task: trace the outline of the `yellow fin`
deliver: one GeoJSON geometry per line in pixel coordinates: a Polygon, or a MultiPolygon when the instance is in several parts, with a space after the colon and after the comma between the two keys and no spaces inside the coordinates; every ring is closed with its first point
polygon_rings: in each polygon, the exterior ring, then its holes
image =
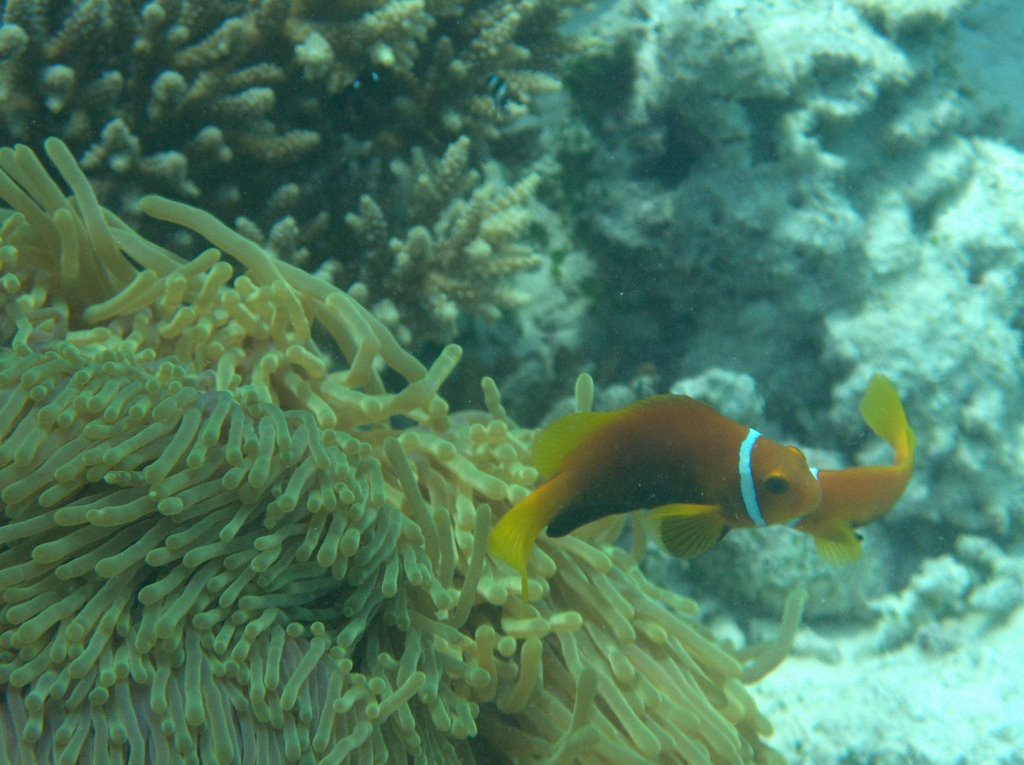
{"type": "Polygon", "coordinates": [[[508,512],[493,528],[489,540],[489,552],[508,563],[521,573],[522,581],[522,591],[524,600],[529,600],[527,565],[529,557],[538,536],[544,526],[535,514],[531,513],[520,504],[508,512]]]}
{"type": "Polygon", "coordinates": [[[860,541],[852,527],[848,523],[838,522],[818,525],[813,532],[818,553],[823,560],[830,564],[839,565],[852,563],[860,559],[863,549],[860,541]]]}
{"type": "Polygon", "coordinates": [[[489,552],[511,565],[522,575],[522,592],[524,600],[529,600],[527,566],[530,555],[540,533],[556,515],[562,504],[560,492],[564,490],[558,478],[539,487],[526,498],[510,509],[492,529],[488,542],[489,552]]]}
{"type": "Polygon", "coordinates": [[[568,457],[603,428],[620,417],[629,417],[645,410],[662,408],[668,406],[697,407],[711,409],[707,405],[686,396],[667,394],[662,394],[641,399],[623,408],[609,412],[582,412],[563,416],[541,430],[536,436],[532,450],[533,461],[542,476],[548,479],[562,470],[568,457]]]}
{"type": "Polygon", "coordinates": [[[581,412],[559,418],[540,431],[537,435],[532,448],[533,461],[542,477],[549,478],[561,471],[567,458],[594,435],[598,431],[621,414],[618,412],[581,412]]]}
{"type": "Polygon", "coordinates": [[[903,462],[914,454],[916,443],[916,436],[908,421],[896,387],[886,376],[876,373],[870,381],[861,402],[860,409],[865,421],[873,432],[892,446],[897,455],[897,460],[903,462]]]}
{"type": "Polygon", "coordinates": [[[710,550],[720,539],[724,526],[718,505],[680,504],[671,504],[652,509],[650,516],[657,537],[668,553],[674,556],[684,558],[696,557],[710,550]]]}

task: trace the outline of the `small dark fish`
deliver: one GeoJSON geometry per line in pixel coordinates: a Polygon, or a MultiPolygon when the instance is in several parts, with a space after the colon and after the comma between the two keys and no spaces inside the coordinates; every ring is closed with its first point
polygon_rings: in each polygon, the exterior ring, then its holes
{"type": "Polygon", "coordinates": [[[495,106],[499,111],[504,111],[513,100],[507,81],[498,74],[492,74],[488,76],[486,83],[488,91],[495,106]]]}
{"type": "Polygon", "coordinates": [[[364,75],[356,78],[350,86],[353,91],[358,91],[364,88],[372,85],[380,81],[381,76],[379,72],[375,71],[371,71],[364,75]]]}

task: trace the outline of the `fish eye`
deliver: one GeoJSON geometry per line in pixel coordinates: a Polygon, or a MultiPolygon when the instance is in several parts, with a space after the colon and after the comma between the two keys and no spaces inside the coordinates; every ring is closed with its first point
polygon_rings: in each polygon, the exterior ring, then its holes
{"type": "Polygon", "coordinates": [[[789,487],[789,483],[782,475],[772,475],[767,478],[765,482],[765,487],[770,493],[778,495],[785,493],[789,487]]]}

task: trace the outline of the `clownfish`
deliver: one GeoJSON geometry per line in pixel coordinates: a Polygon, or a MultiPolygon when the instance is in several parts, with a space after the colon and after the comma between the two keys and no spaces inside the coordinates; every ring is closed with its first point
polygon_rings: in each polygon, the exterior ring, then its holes
{"type": "Polygon", "coordinates": [[[823,497],[817,509],[793,524],[794,529],[813,535],[820,557],[831,563],[848,563],[859,559],[862,553],[860,539],[854,529],[880,517],[890,510],[900,498],[909,484],[914,468],[916,436],[909,424],[897,391],[891,380],[878,373],[872,377],[860,404],[860,411],[869,428],[890,445],[894,453],[894,462],[887,466],[862,466],[839,470],[816,470],[823,497]]]}
{"type": "Polygon", "coordinates": [[[874,375],[860,405],[868,426],[891,445],[896,455],[893,466],[822,470],[811,468],[800,449],[780,444],[718,413],[712,407],[684,395],[657,395],[610,413],[576,413],[557,420],[538,433],[532,451],[534,461],[545,482],[515,506],[494,526],[489,541],[489,551],[521,572],[523,597],[528,598],[527,561],[538,536],[546,527],[549,536],[558,537],[605,516],[650,507],[649,520],[666,551],[678,557],[694,557],[710,550],[730,529],[785,525],[814,536],[819,554],[830,563],[856,561],[862,549],[854,528],[885,514],[903,494],[912,474],[916,439],[894,385],[882,375],[874,375]]]}
{"type": "Polygon", "coordinates": [[[683,395],[655,395],[613,412],[572,414],[559,419],[538,433],[532,451],[534,462],[545,482],[515,506],[493,528],[489,542],[490,551],[516,568],[523,577],[523,595],[527,598],[527,561],[540,531],[547,527],[549,536],[558,537],[605,516],[648,507],[662,543],[671,554],[688,558],[708,551],[729,529],[779,524],[810,518],[821,502],[822,488],[800,449],[778,443],[718,413],[711,406],[683,395]]]}

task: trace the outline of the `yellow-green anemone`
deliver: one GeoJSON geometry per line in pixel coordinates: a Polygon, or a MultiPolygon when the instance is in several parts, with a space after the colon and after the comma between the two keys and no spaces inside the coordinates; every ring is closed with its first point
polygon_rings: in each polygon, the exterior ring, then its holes
{"type": "MultiPolygon", "coordinates": [[[[531,434],[508,420],[493,382],[483,384],[488,411],[450,414],[437,390],[459,359],[452,345],[428,368],[400,348],[388,331],[349,295],[269,254],[199,210],[153,196],[142,199],[142,211],[198,233],[214,245],[189,260],[149,243],[102,206],[63,143],[50,140],[46,151],[73,193],[68,197],[27,147],[0,150],[0,196],[13,209],[0,234],[0,677],[0,757],[15,763],[457,763],[779,763],[762,738],[771,730],[742,684],[743,665],[698,626],[695,604],[649,584],[627,552],[601,544],[613,531],[542,541],[531,562],[533,603],[523,603],[518,574],[486,554],[491,518],[525,495],[538,476],[528,457],[531,434]]],[[[761,656],[755,675],[774,662],[761,656]]]]}

